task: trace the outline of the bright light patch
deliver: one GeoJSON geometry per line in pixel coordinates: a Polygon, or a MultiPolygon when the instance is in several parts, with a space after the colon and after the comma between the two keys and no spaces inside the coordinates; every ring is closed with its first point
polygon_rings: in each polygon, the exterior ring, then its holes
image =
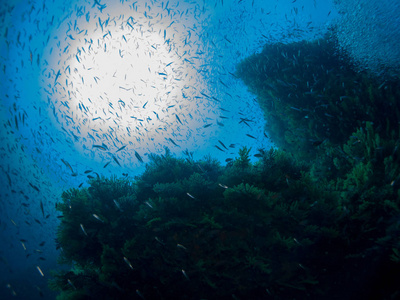
{"type": "Polygon", "coordinates": [[[133,129],[141,124],[146,123],[145,129],[152,130],[170,121],[166,117],[167,107],[179,104],[177,97],[181,89],[182,73],[173,65],[180,64],[179,59],[175,53],[171,51],[172,46],[164,43],[157,33],[152,32],[148,29],[141,27],[131,32],[119,29],[109,33],[103,38],[91,43],[80,49],[67,72],[66,78],[69,89],[76,93],[71,97],[80,111],[88,113],[96,122],[91,125],[97,128],[105,128],[116,125],[113,121],[117,121],[119,126],[126,127],[133,129]]]}
{"type": "Polygon", "coordinates": [[[134,149],[146,147],[145,152],[161,152],[166,145],[171,148],[183,145],[182,149],[196,147],[196,129],[202,127],[206,119],[213,115],[217,116],[215,101],[201,96],[204,91],[199,73],[203,52],[200,43],[194,39],[195,28],[190,28],[173,19],[170,10],[167,18],[154,9],[151,14],[145,9],[143,15],[135,11],[133,16],[125,18],[123,14],[112,16],[81,17],[76,24],[69,23],[63,44],[58,42],[57,47],[60,51],[60,61],[52,63],[60,66],[59,70],[55,69],[49,76],[48,87],[52,87],[52,115],[75,142],[75,146],[93,158],[104,158],[124,145],[131,145],[134,149]],[[104,151],[93,152],[93,146],[104,151]]]}

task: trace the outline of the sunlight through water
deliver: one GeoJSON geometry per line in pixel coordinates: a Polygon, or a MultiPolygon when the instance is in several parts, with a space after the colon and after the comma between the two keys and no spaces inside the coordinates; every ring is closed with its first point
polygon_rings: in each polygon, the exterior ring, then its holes
{"type": "Polygon", "coordinates": [[[88,155],[101,159],[108,155],[107,150],[115,150],[127,145],[135,147],[146,145],[149,152],[158,152],[163,151],[164,146],[174,147],[177,142],[184,141],[195,144],[194,128],[201,127],[206,117],[216,117],[215,101],[204,101],[201,96],[204,89],[199,71],[203,60],[202,44],[194,37],[199,34],[196,25],[189,26],[199,9],[196,5],[182,11],[167,7],[163,2],[159,7],[135,4],[122,6],[111,11],[106,18],[102,15],[92,14],[83,7],[78,10],[82,15],[74,22],[65,22],[66,34],[64,39],[54,38],[53,44],[48,46],[52,62],[57,67],[49,70],[47,78],[44,82],[44,89],[51,97],[52,120],[73,136],[76,147],[88,155]],[[93,146],[105,151],[92,152],[93,146]],[[182,22],[182,14],[186,21],[182,22]]]}

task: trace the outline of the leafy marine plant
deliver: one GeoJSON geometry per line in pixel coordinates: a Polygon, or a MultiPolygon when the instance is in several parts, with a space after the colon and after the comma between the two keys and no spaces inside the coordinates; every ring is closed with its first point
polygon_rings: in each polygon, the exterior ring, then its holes
{"type": "Polygon", "coordinates": [[[249,154],[251,150],[251,148],[248,148],[245,146],[239,150],[239,157],[234,160],[234,165],[241,169],[245,169],[251,166],[250,161],[249,154]]]}
{"type": "Polygon", "coordinates": [[[58,232],[58,241],[63,250],[62,261],[73,263],[73,269],[56,274],[51,285],[61,292],[60,298],[78,299],[83,295],[88,299],[106,296],[111,298],[190,299],[197,297],[212,299],[249,298],[266,299],[270,297],[316,299],[334,292],[333,280],[345,286],[359,283],[346,277],[341,278],[342,266],[359,264],[363,257],[375,254],[389,262],[397,259],[399,226],[393,223],[400,206],[391,185],[377,193],[373,181],[367,179],[353,186],[349,183],[361,167],[349,158],[348,164],[354,167],[351,172],[334,186],[323,181],[315,181],[309,169],[281,150],[260,151],[259,161],[247,164],[245,175],[239,183],[237,173],[243,166],[229,165],[222,167],[211,160],[188,161],[170,156],[168,165],[178,165],[185,172],[156,183],[158,168],[154,168],[135,180],[98,178],[91,181],[89,188],[71,189],[63,194],[63,202],[57,206],[63,217],[58,232]],[[99,199],[102,183],[109,189],[117,191],[99,199]],[[386,213],[388,220],[380,220],[375,215],[386,213]],[[360,202],[355,195],[361,191],[364,193],[360,202]],[[278,181],[272,177],[281,177],[278,181]],[[84,225],[85,233],[80,225],[84,225]]]}
{"type": "MultiPolygon", "coordinates": [[[[299,231],[298,222],[313,224],[312,220],[306,221],[310,212],[322,208],[310,205],[315,201],[315,190],[308,186],[312,183],[300,174],[293,176],[289,185],[282,179],[286,186],[280,191],[278,185],[270,192],[258,173],[267,168],[275,168],[272,177],[296,169],[289,158],[281,167],[266,159],[253,164],[246,160],[249,152],[244,149],[239,160],[246,162],[247,175],[240,183],[234,184],[237,174],[231,168],[244,169],[243,164],[222,167],[208,158],[197,161],[182,160],[168,155],[167,163],[163,157],[153,157],[157,164],[150,165],[145,173],[132,182],[126,179],[104,178],[91,179],[89,188],[71,189],[63,194],[62,201],[57,207],[63,217],[58,230],[58,241],[62,250],[62,262],[73,263],[73,270],[55,275],[52,286],[62,292],[60,297],[81,297],[94,298],[109,295],[116,298],[183,299],[197,296],[212,299],[230,298],[233,293],[237,297],[268,297],[266,289],[279,295],[284,286],[305,291],[307,286],[316,284],[313,275],[304,273],[302,269],[294,266],[304,259],[299,256],[305,247],[309,247],[320,233],[315,231],[311,236],[299,231]],[[180,171],[158,183],[159,171],[163,164],[179,167],[180,171]],[[280,251],[281,260],[276,261],[275,252],[280,251]],[[220,178],[230,183],[230,187],[220,182],[220,178]],[[105,188],[113,193],[103,193],[105,188]]],[[[283,157],[279,150],[275,150],[272,156],[283,157]]]]}

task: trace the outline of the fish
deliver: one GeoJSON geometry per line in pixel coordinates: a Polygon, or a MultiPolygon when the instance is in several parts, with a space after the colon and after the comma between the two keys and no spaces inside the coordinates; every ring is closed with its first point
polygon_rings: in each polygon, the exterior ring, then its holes
{"type": "Polygon", "coordinates": [[[225,184],[218,183],[219,186],[225,189],[228,189],[228,186],[224,185],[225,184]]]}
{"type": "Polygon", "coordinates": [[[86,236],[88,236],[88,235],[83,225],[84,224],[80,224],[81,229],[86,236]]]}
{"type": "Polygon", "coordinates": [[[104,168],[105,168],[112,162],[110,161],[106,163],[103,167],[104,168]]]}
{"type": "Polygon", "coordinates": [[[143,159],[142,158],[138,153],[138,152],[135,151],[135,155],[138,160],[142,163],[143,163],[143,159]]]}
{"type": "Polygon", "coordinates": [[[215,145],[216,148],[221,151],[224,152],[224,150],[219,147],[220,146],[215,145]]]}
{"type": "Polygon", "coordinates": [[[44,277],[44,273],[43,272],[39,266],[36,266],[36,267],[38,271],[41,275],[43,277],[44,277]]]}
{"type": "Polygon", "coordinates": [[[220,79],[219,78],[220,83],[227,88],[230,88],[220,79]]]}
{"type": "Polygon", "coordinates": [[[122,212],[123,211],[122,208],[121,208],[119,203],[115,200],[113,200],[114,203],[118,209],[119,210],[122,212]]]}
{"type": "Polygon", "coordinates": [[[129,260],[125,257],[123,257],[123,258],[125,262],[129,267],[129,268],[133,270],[133,267],[129,260]]]}
{"type": "Polygon", "coordinates": [[[40,200],[40,208],[42,212],[44,218],[44,209],[42,200],[40,200]]]}
{"type": "Polygon", "coordinates": [[[247,122],[254,122],[254,121],[247,118],[244,118],[240,117],[240,121],[239,124],[243,122],[244,123],[247,125],[246,121],[247,122]]]}
{"type": "Polygon", "coordinates": [[[175,141],[170,138],[168,140],[174,144],[176,146],[181,147],[175,143],[175,141]]]}
{"type": "Polygon", "coordinates": [[[75,290],[76,290],[76,288],[70,279],[67,279],[69,285],[75,290]]]}
{"type": "Polygon", "coordinates": [[[105,222],[98,216],[99,215],[94,214],[92,214],[93,217],[103,223],[105,222]]]}
{"type": "Polygon", "coordinates": [[[187,248],[181,244],[178,243],[177,246],[179,248],[184,249],[182,250],[187,250],[187,248]]]}
{"type": "Polygon", "coordinates": [[[58,79],[61,74],[60,70],[58,70],[58,71],[55,78],[54,82],[54,86],[55,85],[58,79]]]}
{"type": "Polygon", "coordinates": [[[74,172],[71,166],[68,162],[63,159],[61,159],[61,160],[68,169],[70,169],[70,170],[73,174],[74,172]]]}
{"type": "Polygon", "coordinates": [[[21,241],[21,244],[24,250],[26,251],[27,249],[24,242],[21,241]]]}
{"type": "Polygon", "coordinates": [[[108,147],[106,145],[102,144],[103,145],[93,145],[92,148],[97,148],[104,151],[108,150],[108,147]]]}
{"type": "Polygon", "coordinates": [[[251,138],[255,139],[257,138],[249,134],[247,134],[245,135],[251,138]]]}
{"type": "Polygon", "coordinates": [[[36,186],[29,182],[29,185],[38,192],[40,192],[40,189],[36,186]]]}
{"type": "Polygon", "coordinates": [[[195,199],[197,199],[189,193],[188,192],[186,193],[190,198],[195,199]]]}
{"type": "Polygon", "coordinates": [[[187,274],[183,268],[182,271],[181,269],[182,273],[187,280],[190,280],[187,274]]]}
{"type": "Polygon", "coordinates": [[[294,242],[299,245],[302,246],[302,244],[295,238],[293,238],[294,242]]]}
{"type": "Polygon", "coordinates": [[[219,139],[218,141],[227,151],[228,149],[219,139]]]}
{"type": "Polygon", "coordinates": [[[116,151],[116,153],[120,151],[121,151],[126,148],[126,145],[125,145],[121,147],[116,151]]]}
{"type": "Polygon", "coordinates": [[[179,123],[183,125],[183,124],[180,119],[178,115],[176,113],[175,115],[179,123]]]}
{"type": "Polygon", "coordinates": [[[112,157],[114,160],[118,165],[118,166],[122,167],[121,166],[117,158],[113,155],[112,156],[112,157]]]}
{"type": "Polygon", "coordinates": [[[212,98],[206,94],[202,92],[200,92],[200,94],[207,98],[212,98]]]}
{"type": "MultiPolygon", "coordinates": [[[[236,78],[238,78],[234,73],[228,72],[230,75],[236,78]]],[[[266,38],[267,38],[267,37],[266,36],[266,38]]]]}
{"type": "Polygon", "coordinates": [[[118,99],[118,103],[121,103],[122,107],[125,107],[126,106],[125,102],[120,99],[119,101],[118,99]]]}

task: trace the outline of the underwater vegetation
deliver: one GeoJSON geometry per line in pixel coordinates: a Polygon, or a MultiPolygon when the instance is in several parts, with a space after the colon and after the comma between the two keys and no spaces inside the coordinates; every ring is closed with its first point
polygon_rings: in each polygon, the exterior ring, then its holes
{"type": "Polygon", "coordinates": [[[237,74],[244,81],[251,91],[258,96],[258,101],[264,112],[267,124],[266,130],[276,145],[304,159],[314,159],[317,154],[326,150],[319,151],[319,146],[327,142],[337,145],[342,145],[357,128],[365,127],[367,122],[372,122],[381,135],[386,138],[390,137],[392,129],[398,131],[398,126],[400,119],[399,108],[400,86],[398,81],[386,81],[380,82],[370,74],[366,72],[356,72],[347,58],[339,55],[337,50],[338,46],[334,34],[329,34],[325,38],[314,41],[305,41],[288,44],[266,44],[261,53],[252,55],[241,62],[237,68],[237,74]]]}
{"type": "Polygon", "coordinates": [[[195,160],[187,150],[184,157],[174,157],[167,148],[164,155],[151,155],[144,173],[132,180],[125,178],[92,178],[87,187],[65,191],[57,208],[62,217],[57,233],[57,242],[61,249],[60,262],[69,265],[70,269],[55,272],[49,286],[60,292],[57,299],[395,299],[400,297],[400,184],[399,95],[398,82],[378,82],[368,74],[353,72],[345,60],[336,55],[334,41],[329,38],[313,42],[304,42],[285,45],[266,45],[263,52],[244,60],[238,68],[238,73],[258,99],[265,112],[268,131],[280,149],[258,149],[256,163],[250,159],[250,148],[242,147],[234,160],[223,166],[211,157],[195,160]]]}

